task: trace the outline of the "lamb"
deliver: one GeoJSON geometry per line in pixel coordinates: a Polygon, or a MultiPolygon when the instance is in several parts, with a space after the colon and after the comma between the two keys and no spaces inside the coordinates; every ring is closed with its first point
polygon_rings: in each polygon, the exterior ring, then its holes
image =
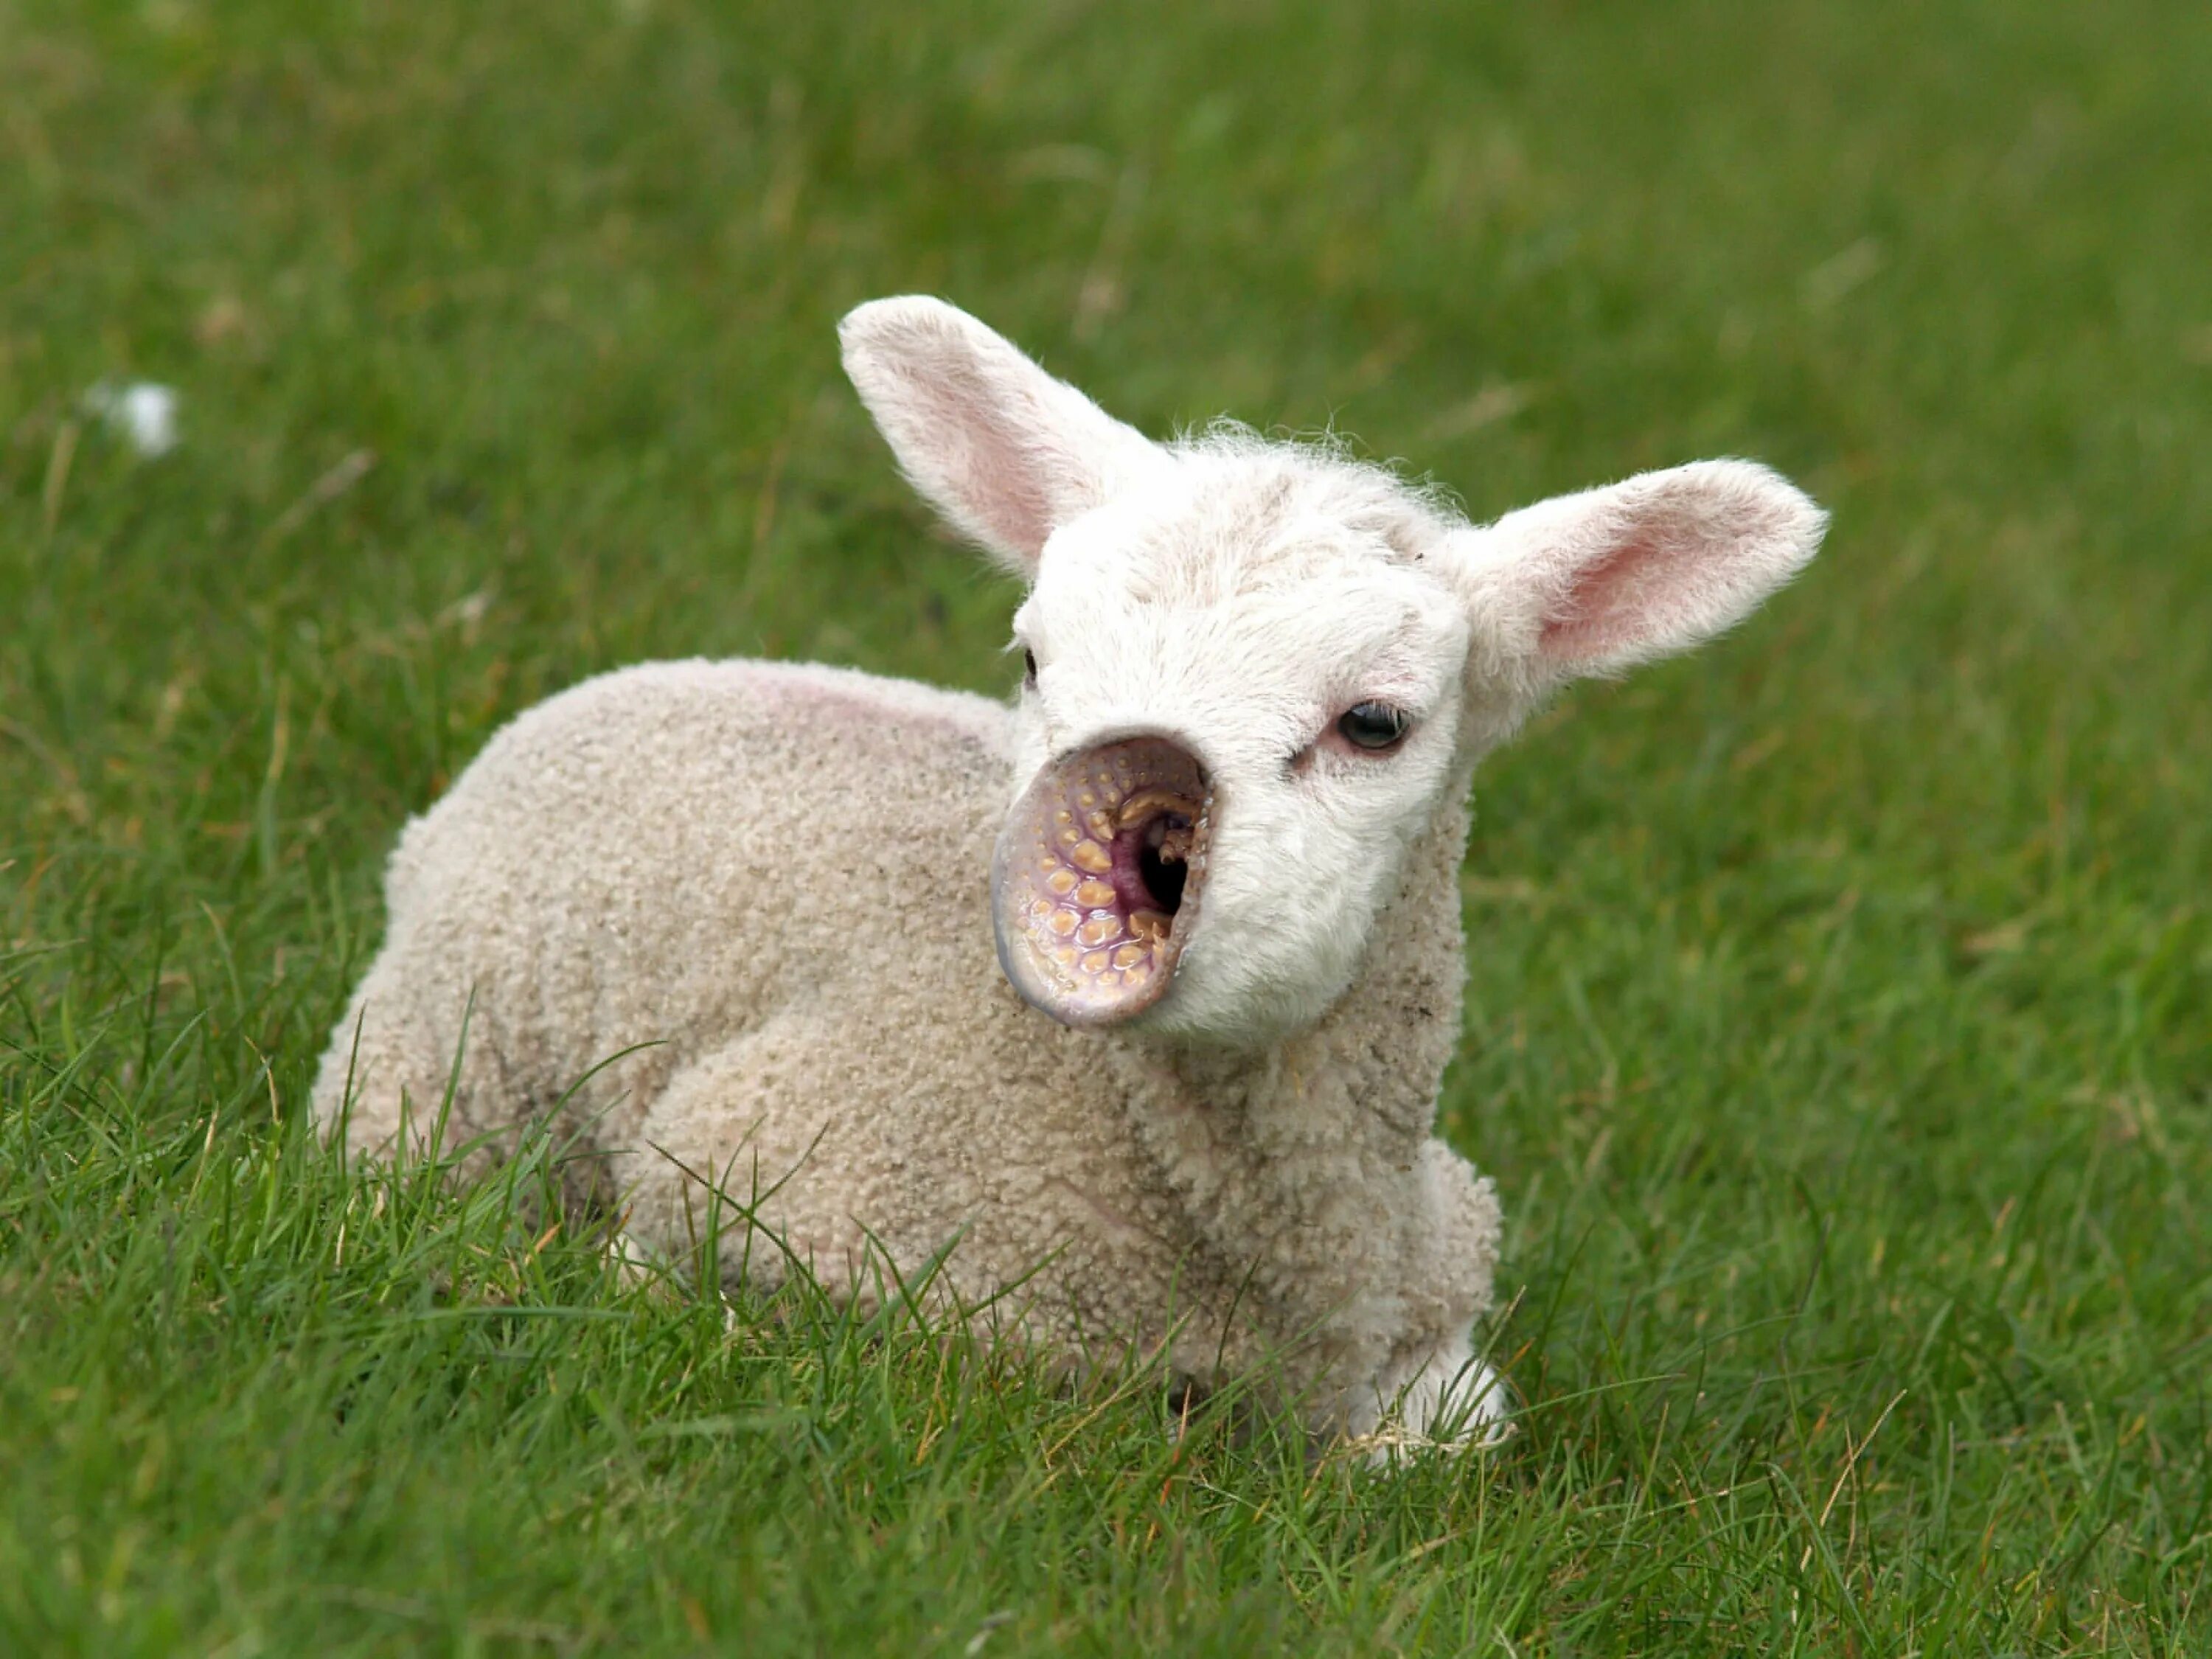
{"type": "Polygon", "coordinates": [[[446,1145],[474,1139],[479,1163],[529,1125],[550,1122],[592,1149],[639,1255],[678,1260],[714,1187],[743,1205],[778,1249],[732,1229],[723,1268],[772,1285],[797,1261],[841,1295],[880,1295],[883,1267],[918,1274],[1071,1367],[1153,1354],[1188,1386],[1267,1368],[1316,1433],[1470,1443],[1497,1431],[1507,1389],[1477,1356],[1475,1323],[1491,1310],[1502,1222],[1493,1186],[1433,1133],[1440,1082],[1460,1033],[1463,945],[1459,892],[1473,769],[1557,686],[1682,650],[1738,622],[1814,556],[1826,517],[1776,473],[1743,460],[1703,461],[1540,503],[1480,527],[1381,468],[1228,425],[1156,444],[944,301],[907,296],[860,306],[841,325],[844,366],[908,479],[947,520],[1029,583],[1012,626],[1025,677],[1011,705],[834,667],[693,659],[595,678],[523,714],[403,836],[387,870],[388,936],[332,1036],[313,1095],[322,1129],[367,1154],[420,1155],[442,1109],[446,1145]]]}

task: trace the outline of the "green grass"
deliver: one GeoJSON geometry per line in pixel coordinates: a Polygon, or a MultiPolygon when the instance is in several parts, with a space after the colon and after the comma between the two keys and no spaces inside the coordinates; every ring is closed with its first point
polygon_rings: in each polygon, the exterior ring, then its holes
{"type": "Polygon", "coordinates": [[[2212,1652],[2212,24],[2201,6],[1432,4],[434,5],[0,3],[0,1652],[1030,1652],[1996,1655],[2212,1652]],[[1012,1357],[794,1298],[725,1322],[699,1297],[617,1282],[585,1230],[534,1219],[534,1169],[470,1194],[342,1171],[301,1122],[319,1042],[377,936],[381,851],[507,716],[596,669],[691,652],[811,656],[997,690],[1010,590],[927,526],[836,370],[833,319],[861,297],[922,288],[956,298],[1155,431],[1226,409],[1432,466],[1477,512],[1700,453],[1753,453],[1802,478],[1837,514],[1814,573],[1720,647],[1563,705],[1484,774],[1469,872],[1470,1007],[1443,1122],[1507,1195],[1513,1304],[1494,1341],[1533,1404],[1508,1450],[1390,1474],[1304,1459],[1269,1424],[1204,1416],[1177,1442],[1155,1378],[1057,1392],[1012,1357]],[[182,389],[184,447],[144,463],[83,415],[82,389],[123,374],[182,389]]]}

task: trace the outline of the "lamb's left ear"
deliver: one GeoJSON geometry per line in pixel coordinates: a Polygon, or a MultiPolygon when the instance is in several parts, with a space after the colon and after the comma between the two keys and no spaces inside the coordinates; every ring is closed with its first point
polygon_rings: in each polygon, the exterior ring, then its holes
{"type": "Polygon", "coordinates": [[[1107,415],[1076,388],[1051,376],[1010,343],[965,313],[934,297],[907,296],[866,302],[848,313],[839,326],[845,369],[912,483],[950,522],[1024,577],[1032,576],[1045,541],[1053,531],[1100,504],[1159,457],[1143,434],[1107,415]]]}
{"type": "Polygon", "coordinates": [[[1477,630],[1537,689],[1581,676],[1608,674],[1693,647],[1741,620],[1814,556],[1826,525],[1826,514],[1790,483],[1763,465],[1717,459],[1643,474],[1611,486],[1546,501],[1463,534],[1462,574],[1469,591],[1477,630]]]}

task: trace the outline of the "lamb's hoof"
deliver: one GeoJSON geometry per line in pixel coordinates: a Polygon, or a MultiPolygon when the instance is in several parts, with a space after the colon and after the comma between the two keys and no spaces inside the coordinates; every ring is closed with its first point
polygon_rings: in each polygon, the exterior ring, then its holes
{"type": "Polygon", "coordinates": [[[1503,1376],[1486,1363],[1476,1362],[1455,1376],[1437,1382],[1425,1376],[1409,1387],[1376,1426],[1366,1433],[1345,1437],[1340,1453],[1361,1458],[1373,1466],[1388,1466],[1410,1456],[1487,1452],[1502,1447],[1520,1431],[1513,1416],[1512,1389],[1503,1376]]]}

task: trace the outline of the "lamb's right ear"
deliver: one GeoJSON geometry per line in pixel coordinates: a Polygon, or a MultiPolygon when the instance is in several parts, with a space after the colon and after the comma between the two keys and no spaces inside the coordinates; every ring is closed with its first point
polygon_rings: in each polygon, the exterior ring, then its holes
{"type": "Polygon", "coordinates": [[[1082,392],[1050,375],[1006,340],[954,306],[925,295],[869,301],[848,313],[839,326],[844,368],[911,483],[951,523],[1024,577],[1033,574],[1045,541],[1054,529],[1096,507],[1159,458],[1160,453],[1142,434],[1106,415],[1082,392]]]}
{"type": "Polygon", "coordinates": [[[1490,665],[1535,695],[1578,676],[1611,674],[1695,646],[1740,621],[1814,556],[1827,516],[1786,479],[1754,463],[1721,459],[1642,474],[1611,486],[1553,499],[1508,514],[1491,526],[1461,532],[1457,563],[1480,631],[1489,641],[1490,665]]]}

